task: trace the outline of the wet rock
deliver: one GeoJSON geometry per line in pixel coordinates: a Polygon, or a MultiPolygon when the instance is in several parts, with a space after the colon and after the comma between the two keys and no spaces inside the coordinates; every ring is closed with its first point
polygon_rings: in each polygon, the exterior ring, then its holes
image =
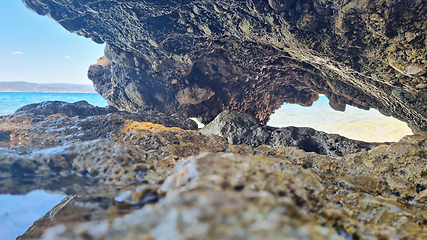
{"type": "Polygon", "coordinates": [[[112,107],[101,108],[93,106],[84,101],[73,103],[60,102],[45,102],[28,105],[19,109],[15,115],[0,116],[0,131],[9,132],[9,138],[4,141],[0,141],[0,146],[10,146],[14,147],[23,145],[27,147],[38,148],[43,148],[59,146],[69,143],[79,141],[85,141],[99,139],[113,139],[112,133],[119,133],[124,126],[130,121],[151,122],[171,127],[175,126],[185,129],[197,129],[197,124],[190,119],[168,115],[153,111],[149,111],[138,113],[121,112],[112,107]]]}
{"type": "Polygon", "coordinates": [[[9,151],[0,155],[2,175],[10,174],[10,177],[28,176],[59,175],[67,175],[75,173],[85,176],[97,177],[102,179],[110,184],[114,184],[118,181],[128,182],[132,182],[138,179],[142,180],[146,172],[153,166],[153,162],[147,159],[146,153],[137,146],[129,145],[116,145],[112,142],[107,140],[96,140],[88,142],[79,143],[37,151],[27,154],[21,154],[9,151]]]}
{"type": "Polygon", "coordinates": [[[214,120],[203,128],[199,130],[202,134],[213,134],[224,137],[231,144],[247,144],[254,147],[265,144],[271,145],[275,149],[292,146],[297,147],[307,152],[313,152],[324,155],[333,156],[342,156],[362,151],[367,151],[376,146],[380,145],[380,143],[369,143],[361,141],[352,140],[336,134],[328,134],[311,128],[301,127],[290,127],[276,128],[262,125],[249,115],[235,111],[225,111],[217,116],[214,120]]]}
{"type": "Polygon", "coordinates": [[[0,131],[0,142],[10,142],[10,134],[13,132],[9,131],[0,131]]]}

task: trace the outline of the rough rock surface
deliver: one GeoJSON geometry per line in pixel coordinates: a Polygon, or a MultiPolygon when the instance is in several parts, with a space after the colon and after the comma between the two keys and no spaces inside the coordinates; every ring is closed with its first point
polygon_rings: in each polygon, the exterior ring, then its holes
{"type": "MultiPolygon", "coordinates": [[[[165,181],[151,185],[142,185],[114,193],[118,196],[109,205],[111,215],[104,214],[105,209],[89,223],[75,225],[67,221],[56,221],[57,225],[45,232],[42,239],[162,239],[171,237],[182,239],[257,239],[262,238],[279,239],[424,239],[427,235],[425,228],[425,187],[426,181],[420,177],[423,170],[416,170],[426,164],[425,152],[426,132],[407,138],[389,147],[381,145],[368,153],[351,155],[345,158],[332,158],[314,153],[307,153],[292,147],[280,149],[276,152],[258,156],[243,156],[230,153],[211,154],[205,153],[178,162],[173,173],[169,174],[165,181]],[[117,206],[122,209],[137,206],[141,208],[123,216],[117,210],[117,206]],[[154,196],[163,199],[158,202],[150,203],[154,196]],[[383,163],[394,164],[393,169],[383,163]],[[401,163],[402,157],[406,157],[407,162],[401,163]],[[406,145],[406,150],[399,146],[406,145]]],[[[64,211],[75,208],[74,204],[64,207],[64,211]]],[[[99,209],[85,209],[93,214],[99,209]]]]}
{"type": "Polygon", "coordinates": [[[0,146],[22,146],[22,151],[29,147],[34,148],[43,148],[59,146],[76,141],[85,141],[103,138],[112,140],[112,133],[118,133],[133,122],[149,122],[153,125],[160,124],[165,127],[171,126],[186,129],[197,129],[197,123],[189,119],[174,116],[170,116],[163,113],[152,111],[148,111],[141,113],[132,113],[119,111],[113,107],[108,107],[104,108],[96,107],[84,101],[73,103],[55,101],[53,102],[45,102],[27,105],[17,110],[16,114],[12,115],[0,116],[0,146]]]}
{"type": "Polygon", "coordinates": [[[155,109],[164,112],[199,117],[202,122],[209,122],[219,113],[226,109],[236,110],[247,113],[263,123],[267,122],[269,115],[284,102],[301,104],[309,107],[322,93],[328,97],[332,108],[343,111],[347,104],[365,109],[376,108],[383,114],[393,116],[408,123],[415,132],[427,129],[427,81],[427,2],[419,0],[302,0],[282,1],[278,0],[186,1],[166,0],[162,1],[142,0],[103,1],[91,0],[85,1],[23,0],[27,7],[42,15],[48,15],[69,31],[91,38],[96,42],[107,44],[105,54],[108,59],[101,59],[97,65],[91,66],[89,74],[97,89],[111,105],[121,110],[155,109]]]}
{"type": "MultiPolygon", "coordinates": [[[[258,145],[256,130],[260,126],[254,119],[244,114],[231,111],[219,115],[212,125],[220,128],[223,136],[230,136],[246,127],[248,131],[241,134],[247,138],[256,139],[245,144],[230,144],[226,138],[211,134],[202,134],[195,130],[186,130],[172,125],[184,125],[180,120],[157,112],[152,119],[156,121],[168,119],[169,127],[145,121],[152,112],[135,114],[123,113],[119,122],[111,121],[112,126],[99,124],[101,120],[108,122],[115,113],[105,113],[94,116],[65,116],[72,108],[86,113],[94,107],[85,103],[59,104],[65,109],[48,110],[58,102],[45,103],[25,107],[13,115],[0,117],[0,131],[23,135],[21,143],[0,148],[0,193],[22,194],[36,188],[66,193],[67,197],[33,224],[19,239],[219,239],[425,239],[427,217],[427,131],[404,137],[400,142],[381,145],[362,151],[356,151],[361,145],[356,142],[347,142],[356,153],[348,152],[341,157],[307,152],[296,147],[278,147],[271,144],[258,145]],[[90,126],[93,132],[104,132],[97,137],[88,137],[88,130],[66,132],[80,126],[90,126]],[[43,130],[46,138],[35,138],[38,126],[46,126],[43,130]],[[52,140],[67,134],[67,141],[52,140]],[[33,114],[52,112],[50,116],[33,114]],[[50,147],[37,141],[53,143],[50,147]],[[135,120],[145,118],[144,122],[135,120]]],[[[319,143],[332,136],[316,133],[309,138],[320,137],[319,143]]],[[[271,128],[271,133],[280,129],[271,128]]],[[[245,139],[236,137],[240,142],[245,139]]]]}
{"type": "Polygon", "coordinates": [[[24,107],[15,114],[0,117],[0,192],[23,193],[35,188],[50,189],[71,194],[28,229],[21,239],[208,239],[427,239],[427,133],[422,131],[427,129],[427,2],[419,0],[242,0],[221,1],[157,0],[111,0],[107,1],[23,0],[27,7],[42,15],[48,15],[69,31],[106,43],[105,55],[87,72],[97,90],[112,107],[98,108],[85,103],[48,102],[24,107]],[[262,125],[283,102],[311,105],[320,94],[325,94],[335,110],[343,111],[348,104],[364,109],[373,108],[407,122],[416,134],[386,145],[359,142],[305,128],[272,128],[262,125]],[[207,124],[219,114],[218,118],[199,133],[195,123],[185,117],[194,116],[207,124]]]}
{"type": "Polygon", "coordinates": [[[226,110],[218,115],[215,119],[203,128],[198,131],[204,134],[214,134],[224,137],[231,144],[246,144],[255,147],[262,145],[269,145],[276,149],[293,146],[301,149],[307,152],[317,152],[315,153],[331,156],[341,156],[362,151],[366,151],[376,146],[380,145],[380,143],[369,143],[361,141],[353,140],[344,137],[337,134],[329,134],[306,127],[289,127],[277,128],[263,125],[258,122],[252,117],[246,114],[239,112],[226,110]]]}

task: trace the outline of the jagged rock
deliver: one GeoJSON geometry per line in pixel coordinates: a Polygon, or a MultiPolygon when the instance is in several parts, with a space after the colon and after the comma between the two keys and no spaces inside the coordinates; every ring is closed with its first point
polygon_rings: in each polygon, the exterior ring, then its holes
{"type": "MultiPolygon", "coordinates": [[[[94,106],[83,100],[74,103],[70,103],[61,101],[48,101],[37,103],[27,105],[18,109],[15,113],[15,115],[32,115],[37,116],[41,115],[48,116],[57,116],[63,114],[70,118],[75,117],[83,118],[101,115],[116,113],[120,114],[122,117],[135,120],[153,122],[151,123],[161,124],[167,127],[179,127],[185,129],[197,129],[197,123],[189,119],[180,117],[173,115],[169,116],[160,112],[150,111],[138,112],[131,114],[127,112],[122,112],[111,106],[105,107],[100,107],[94,106]]],[[[8,119],[6,115],[3,119],[8,119]]]]}
{"type": "Polygon", "coordinates": [[[276,149],[293,146],[301,149],[307,152],[317,152],[315,153],[331,156],[342,156],[362,151],[367,151],[376,146],[380,145],[380,143],[371,143],[349,139],[337,134],[329,134],[306,127],[290,127],[276,128],[262,125],[257,120],[250,116],[240,112],[227,110],[220,114],[211,122],[203,128],[198,131],[204,134],[214,134],[224,137],[231,144],[247,144],[253,147],[264,145],[269,145],[276,149]]]}
{"type": "Polygon", "coordinates": [[[76,173],[85,176],[87,175],[99,178],[112,184],[120,180],[124,182],[132,182],[136,180],[142,180],[147,172],[153,165],[153,160],[149,160],[145,151],[134,145],[119,145],[107,140],[95,140],[87,142],[72,144],[61,147],[52,148],[33,152],[29,154],[20,154],[8,152],[2,153],[0,157],[1,170],[1,175],[5,177],[9,174],[9,177],[30,176],[56,175],[60,174],[65,175],[76,173]]]}
{"type": "MultiPolygon", "coordinates": [[[[176,172],[169,177],[161,187],[159,191],[166,191],[167,195],[161,204],[148,206],[113,222],[104,221],[98,224],[88,225],[58,235],[54,229],[48,231],[43,239],[79,239],[83,235],[88,235],[93,238],[113,239],[117,238],[124,239],[144,238],[165,239],[171,238],[182,239],[256,239],[262,238],[275,239],[340,239],[337,234],[330,234],[331,229],[316,224],[308,213],[314,206],[307,202],[310,197],[317,198],[316,193],[323,190],[322,184],[318,181],[318,185],[311,194],[308,190],[293,192],[288,186],[298,173],[290,171],[282,174],[283,178],[280,182],[273,177],[272,171],[267,165],[263,164],[252,158],[245,158],[232,154],[210,155],[204,155],[193,157],[178,164],[176,172]],[[282,191],[282,195],[287,197],[277,198],[277,191],[282,191]],[[99,229],[101,225],[103,230],[95,232],[90,229],[99,229]],[[263,181],[272,178],[268,185],[263,181]],[[210,167],[216,165],[215,171],[210,167]],[[260,187],[264,191],[256,191],[260,187]],[[302,210],[302,206],[307,209],[302,210]]],[[[300,173],[307,176],[305,181],[313,181],[317,180],[300,168],[300,173]]],[[[302,186],[305,182],[297,182],[302,186]]]]}
{"type": "Polygon", "coordinates": [[[336,0],[156,1],[150,0],[94,1],[23,0],[27,7],[42,15],[48,15],[69,31],[91,38],[98,43],[106,42],[105,56],[89,69],[88,74],[98,91],[112,107],[96,108],[82,102],[73,104],[45,103],[23,108],[14,115],[0,117],[0,148],[0,172],[3,178],[0,186],[8,192],[16,179],[32,174],[31,184],[22,186],[17,192],[25,192],[46,174],[59,176],[76,173],[83,178],[98,180],[101,186],[111,186],[114,191],[104,189],[82,199],[69,198],[56,207],[28,232],[31,237],[47,239],[127,239],[156,238],[287,239],[427,239],[426,227],[426,132],[420,132],[388,146],[358,142],[306,128],[287,128],[277,129],[262,125],[283,102],[296,103],[309,107],[322,93],[328,97],[332,108],[343,112],[347,104],[366,109],[373,108],[407,122],[415,132],[427,129],[426,85],[427,71],[427,5],[424,1],[384,0],[336,0]],[[237,110],[253,117],[230,111],[223,114],[207,128],[221,136],[198,133],[194,121],[169,115],[198,117],[202,122],[209,122],[225,110],[237,110]],[[63,217],[52,221],[51,214],[63,217]],[[50,223],[54,228],[44,231],[50,223]],[[123,186],[122,192],[113,186],[123,186]]]}
{"type": "Polygon", "coordinates": [[[30,104],[22,107],[17,110],[14,114],[27,115],[33,115],[37,116],[40,115],[48,116],[56,114],[63,114],[69,117],[76,117],[74,116],[86,117],[100,115],[105,115],[109,113],[120,112],[115,108],[110,106],[108,107],[100,107],[94,106],[83,100],[74,103],[70,103],[62,101],[48,101],[37,103],[30,104]]]}
{"type": "Polygon", "coordinates": [[[123,112],[119,111],[113,107],[108,107],[102,108],[91,105],[84,101],[73,103],[69,103],[56,101],[54,102],[44,102],[25,106],[19,109],[14,115],[0,116],[0,137],[0,146],[22,146],[34,148],[43,148],[59,146],[72,142],[93,140],[102,138],[113,140],[113,135],[118,133],[129,124],[134,121],[143,123],[148,122],[156,124],[162,124],[167,127],[178,127],[184,129],[198,129],[197,124],[193,121],[189,119],[175,116],[171,116],[154,111],[148,111],[136,113],[123,112]]]}
{"type": "MultiPolygon", "coordinates": [[[[261,125],[252,117],[236,111],[224,111],[210,126],[234,141],[246,141],[251,144],[230,144],[225,138],[211,134],[203,135],[197,131],[133,120],[134,115],[148,117],[148,113],[131,114],[123,112],[84,117],[79,116],[71,117],[56,113],[50,116],[36,115],[37,108],[31,113],[16,114],[2,117],[2,131],[20,132],[34,141],[22,141],[19,146],[0,149],[0,192],[23,193],[38,188],[72,194],[32,225],[21,238],[64,239],[141,239],[148,237],[163,239],[171,237],[185,239],[230,238],[309,239],[358,239],[393,238],[424,239],[427,235],[425,228],[426,181],[425,176],[427,161],[427,132],[404,137],[400,142],[374,147],[370,145],[367,151],[359,151],[362,144],[305,128],[275,133],[282,130],[261,125]],[[288,136],[288,140],[280,138],[282,142],[299,140],[294,134],[305,133],[304,137],[315,138],[320,147],[336,137],[350,146],[343,147],[343,156],[322,155],[295,147],[278,147],[273,136],[288,136]],[[81,129],[81,136],[87,136],[89,129],[110,137],[87,141],[83,137],[71,144],[52,140],[68,133],[76,125],[88,127],[81,129]],[[37,130],[36,126],[51,126],[44,129],[45,139],[35,138],[32,132],[37,130]],[[39,140],[55,142],[55,148],[35,143],[39,140]],[[108,122],[115,127],[106,128],[99,120],[108,122]],[[238,137],[237,131],[247,138],[238,137]],[[28,122],[33,125],[28,131],[28,122]]],[[[157,121],[171,117],[155,113],[157,121]]],[[[77,111],[65,111],[72,115],[77,111]]]]}
{"type": "Polygon", "coordinates": [[[262,125],[254,118],[246,114],[236,111],[230,111],[226,110],[218,115],[215,119],[198,131],[204,134],[213,134],[224,137],[231,144],[246,144],[255,147],[260,146],[258,145],[268,144],[271,135],[272,127],[262,125]]]}
{"type": "Polygon", "coordinates": [[[89,75],[98,91],[106,98],[110,105],[122,110],[132,111],[150,109],[196,117],[206,123],[215,118],[217,114],[227,109],[244,112],[254,117],[262,123],[266,123],[271,113],[284,102],[301,104],[308,107],[318,98],[318,94],[324,94],[330,99],[332,108],[343,112],[347,104],[364,109],[375,108],[385,115],[395,117],[408,123],[414,132],[427,130],[427,88],[425,88],[427,76],[427,13],[427,3],[420,1],[390,0],[354,0],[350,1],[332,0],[300,0],[284,1],[278,0],[212,1],[171,1],[131,0],[102,2],[93,0],[78,2],[46,0],[23,0],[27,7],[42,15],[48,15],[69,31],[90,38],[99,43],[106,42],[106,59],[90,68],[89,75]]]}
{"type": "MultiPolygon", "coordinates": [[[[424,226],[423,206],[417,203],[413,205],[405,198],[425,195],[420,181],[410,177],[398,177],[401,173],[383,171],[382,163],[378,162],[377,167],[364,166],[372,172],[358,172],[356,165],[361,166],[361,162],[344,163],[362,154],[349,155],[346,159],[329,157],[303,151],[292,147],[283,149],[273,156],[250,156],[244,157],[229,153],[212,154],[206,153],[186,159],[177,163],[175,169],[157,189],[158,196],[164,196],[162,200],[154,204],[149,204],[122,217],[86,222],[77,226],[64,222],[46,231],[42,239],[128,239],[143,238],[165,239],[170,237],[182,239],[258,239],[264,237],[270,239],[372,239],[393,237],[421,239],[427,236],[424,226]],[[408,185],[407,193],[400,195],[396,188],[408,185]],[[311,161],[314,165],[309,165],[303,161],[311,161]],[[346,164],[343,172],[341,164],[346,164]]],[[[376,156],[378,152],[383,152],[386,159],[393,163],[398,163],[402,153],[398,148],[384,152],[381,146],[364,155],[369,159],[376,156]]],[[[399,165],[400,170],[407,170],[427,160],[418,154],[410,166],[399,165]]],[[[152,188],[147,187],[138,187],[141,192],[129,193],[139,197],[151,194],[152,188]]],[[[418,143],[425,142],[425,133],[404,140],[418,143]]]]}

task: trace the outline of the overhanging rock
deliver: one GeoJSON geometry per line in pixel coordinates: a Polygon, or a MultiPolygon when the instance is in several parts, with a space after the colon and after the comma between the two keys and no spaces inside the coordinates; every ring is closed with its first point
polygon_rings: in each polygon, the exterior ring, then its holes
{"type": "Polygon", "coordinates": [[[329,98],[331,107],[342,112],[347,104],[364,109],[375,108],[387,116],[391,115],[408,123],[414,132],[427,130],[427,46],[427,3],[423,1],[386,0],[303,0],[283,1],[279,0],[213,1],[136,0],[84,1],[23,0],[27,7],[42,15],[48,15],[69,31],[90,38],[99,43],[106,42],[105,59],[90,67],[89,75],[99,93],[113,106],[121,110],[135,111],[149,109],[195,117],[206,123],[210,121],[219,113],[227,109],[248,113],[264,124],[269,117],[283,102],[294,103],[309,106],[318,98],[318,94],[324,94],[329,98]]]}

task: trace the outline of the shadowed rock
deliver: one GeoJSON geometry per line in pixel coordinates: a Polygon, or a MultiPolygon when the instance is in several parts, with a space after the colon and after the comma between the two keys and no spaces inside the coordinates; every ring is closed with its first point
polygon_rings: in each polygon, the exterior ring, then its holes
{"type": "Polygon", "coordinates": [[[377,0],[369,1],[361,0],[343,1],[339,0],[255,1],[146,1],[96,1],[92,0],[83,2],[23,0],[27,7],[42,15],[48,15],[69,31],[92,39],[98,43],[106,42],[105,54],[108,59],[90,67],[89,74],[97,90],[111,105],[121,110],[130,111],[152,109],[167,113],[178,113],[199,118],[204,123],[213,120],[217,114],[227,109],[244,112],[254,117],[262,123],[266,123],[271,113],[284,102],[293,103],[309,106],[318,98],[318,94],[324,94],[329,98],[331,107],[339,111],[344,111],[347,104],[364,109],[375,108],[385,115],[395,117],[408,123],[415,132],[427,129],[427,81],[427,33],[427,4],[423,1],[392,0],[388,1],[377,0]]]}
{"type": "Polygon", "coordinates": [[[256,147],[264,144],[269,145],[276,149],[287,147],[297,147],[307,152],[313,152],[324,155],[333,156],[342,156],[362,151],[367,151],[376,146],[380,145],[380,143],[371,143],[349,139],[337,134],[329,134],[306,127],[288,127],[278,128],[262,125],[252,117],[243,113],[235,111],[225,111],[218,115],[215,119],[203,128],[199,130],[202,134],[215,134],[224,137],[231,144],[247,144],[253,147],[256,147]]]}
{"type": "Polygon", "coordinates": [[[24,106],[18,109],[14,114],[24,114],[40,115],[49,116],[55,114],[63,114],[69,117],[76,117],[74,116],[86,117],[100,115],[105,115],[109,113],[119,112],[116,108],[112,107],[100,107],[94,106],[85,101],[79,101],[74,103],[70,103],[61,101],[44,101],[46,102],[35,103],[24,106]]]}

